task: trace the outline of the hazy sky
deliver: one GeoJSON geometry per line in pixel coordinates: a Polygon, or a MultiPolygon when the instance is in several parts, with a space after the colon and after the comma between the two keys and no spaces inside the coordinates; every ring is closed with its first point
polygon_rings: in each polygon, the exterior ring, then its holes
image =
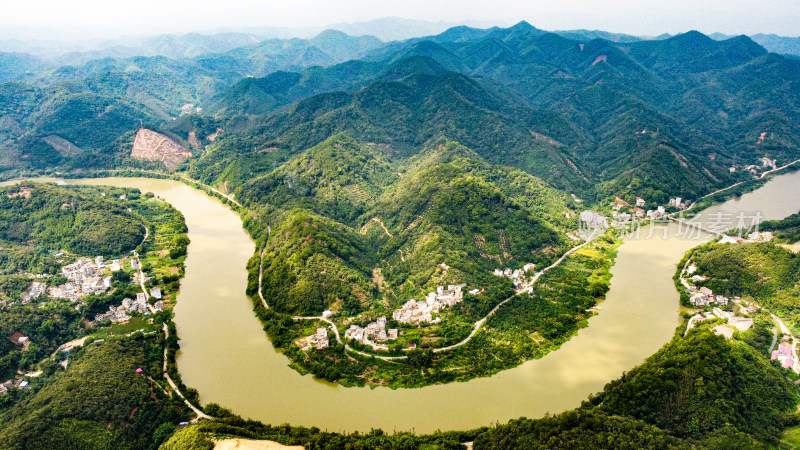
{"type": "Polygon", "coordinates": [[[644,35],[681,32],[694,29],[708,33],[718,31],[731,34],[771,33],[794,36],[800,35],[800,0],[548,0],[395,0],[224,0],[220,1],[184,0],[3,0],[0,22],[0,36],[17,35],[28,38],[35,36],[46,38],[81,35],[110,37],[171,32],[204,31],[217,28],[265,26],[296,27],[319,26],[332,23],[362,21],[389,16],[451,22],[466,20],[493,21],[500,23],[514,23],[523,19],[538,27],[551,30],[585,28],[644,35]]]}

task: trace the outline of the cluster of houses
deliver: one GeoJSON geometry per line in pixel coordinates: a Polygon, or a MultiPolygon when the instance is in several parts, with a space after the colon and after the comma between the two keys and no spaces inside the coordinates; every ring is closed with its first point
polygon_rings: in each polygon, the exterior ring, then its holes
{"type": "MultiPolygon", "coordinates": [[[[135,313],[147,315],[152,311],[147,301],[147,296],[143,293],[137,293],[135,301],[129,298],[123,299],[122,304],[116,307],[110,306],[107,312],[95,316],[95,321],[99,323],[109,319],[113,323],[123,322],[130,319],[130,313],[135,313]]],[[[163,310],[164,305],[163,301],[159,300],[154,304],[153,308],[156,312],[163,310]]],[[[158,289],[160,295],[160,289],[154,287],[151,291],[151,296],[154,289],[158,289]]]]}
{"type": "MultiPolygon", "coordinates": [[[[73,263],[62,267],[61,274],[70,281],[59,286],[55,286],[48,289],[48,293],[51,297],[65,299],[74,302],[89,294],[101,294],[111,287],[112,278],[109,276],[103,278],[103,272],[106,268],[102,256],[98,256],[93,263],[91,259],[82,258],[77,260],[73,263]]],[[[111,271],[117,271],[121,269],[118,259],[113,262],[109,267],[111,271]]]]}
{"type": "Polygon", "coordinates": [[[297,342],[303,351],[306,351],[313,347],[319,350],[329,346],[328,330],[323,327],[319,327],[314,334],[303,339],[297,342]]]}
{"type": "MultiPolygon", "coordinates": [[[[690,281],[695,283],[707,280],[707,277],[697,274],[697,266],[693,261],[680,276],[680,281],[686,288],[690,295],[690,302],[696,307],[704,307],[715,303],[721,306],[726,306],[730,303],[731,299],[722,295],[714,295],[713,291],[709,288],[704,286],[699,288],[695,285],[688,282],[690,281]],[[684,275],[690,276],[688,280],[684,275]]],[[[737,296],[732,300],[740,300],[737,296]]]]}
{"type": "Polygon", "coordinates": [[[767,242],[771,241],[774,237],[773,233],[768,231],[761,232],[755,231],[748,234],[746,238],[739,236],[733,236],[723,235],[719,242],[720,244],[729,243],[746,243],[767,242]]]}
{"type": "MultiPolygon", "coordinates": [[[[86,258],[82,258],[62,267],[60,274],[69,280],[62,285],[48,287],[46,283],[39,281],[34,281],[20,296],[21,304],[27,304],[46,293],[52,298],[65,299],[75,303],[90,294],[99,295],[104,293],[112,286],[112,276],[104,276],[106,271],[115,272],[122,270],[122,262],[116,258],[106,265],[103,256],[98,256],[93,260],[86,258]]],[[[131,269],[138,270],[139,266],[137,259],[130,259],[131,269]]],[[[157,298],[161,298],[160,291],[158,295],[150,294],[157,298]]],[[[55,256],[64,255],[59,252],[55,256]]],[[[43,275],[36,275],[37,278],[43,275]]]]}
{"type": "MultiPolygon", "coordinates": [[[[655,209],[648,210],[642,209],[647,206],[647,201],[640,197],[635,197],[635,204],[633,205],[619,197],[615,197],[611,205],[615,212],[611,214],[613,219],[611,226],[616,227],[622,226],[626,223],[632,221],[634,218],[641,219],[647,218],[653,220],[658,220],[664,218],[667,214],[665,206],[659,206],[655,209]],[[629,212],[621,211],[626,208],[629,212]]],[[[690,207],[690,202],[679,197],[670,198],[667,206],[682,210],[690,207]]]]}
{"type": "Polygon", "coordinates": [[[400,332],[396,329],[386,329],[387,317],[381,316],[374,322],[369,323],[366,327],[362,327],[355,325],[351,325],[345,332],[345,338],[354,340],[363,344],[371,346],[375,350],[388,350],[388,346],[384,344],[378,344],[377,341],[397,340],[400,332]]]}
{"type": "MultiPolygon", "coordinates": [[[[731,339],[735,330],[746,331],[753,327],[754,323],[753,318],[737,316],[720,308],[728,305],[732,302],[739,303],[741,299],[737,297],[729,298],[722,295],[714,295],[712,290],[704,286],[699,288],[689,283],[689,280],[695,282],[706,281],[707,277],[697,274],[697,265],[692,261],[680,275],[680,281],[690,294],[690,302],[696,307],[706,307],[714,304],[718,305],[709,312],[699,313],[692,317],[687,328],[687,332],[698,322],[711,319],[724,319],[728,324],[715,326],[712,331],[727,338],[731,339]],[[685,275],[691,276],[688,280],[685,275]]],[[[740,304],[740,310],[744,313],[749,315],[756,312],[757,308],[751,306],[745,307],[740,304]]]]}
{"type": "MultiPolygon", "coordinates": [[[[531,278],[527,277],[527,273],[535,269],[535,264],[530,263],[524,265],[522,269],[517,269],[513,270],[508,268],[504,269],[496,269],[492,272],[495,276],[506,277],[513,281],[515,288],[519,289],[527,286],[530,284],[531,278]]],[[[474,292],[470,291],[471,295],[474,292]]]]}
{"type": "Polygon", "coordinates": [[[604,230],[609,228],[608,221],[607,217],[604,216],[597,212],[589,210],[583,210],[579,215],[579,221],[581,226],[581,230],[587,229],[595,229],[604,230]]]}
{"type": "Polygon", "coordinates": [[[34,281],[29,288],[24,291],[21,295],[21,304],[25,305],[29,303],[33,300],[37,298],[47,291],[47,287],[46,283],[34,281]]]}
{"type": "Polygon", "coordinates": [[[0,383],[0,395],[6,395],[11,388],[15,388],[23,390],[30,389],[29,382],[23,379],[19,379],[15,380],[12,379],[2,383],[0,383]]]}
{"type": "MultiPolygon", "coordinates": [[[[759,176],[762,171],[772,170],[777,168],[777,160],[765,156],[757,159],[760,164],[754,164],[748,165],[744,167],[744,171],[751,173],[751,175],[755,176],[759,176]]],[[[729,168],[730,173],[735,173],[737,170],[736,166],[733,166],[729,168]]]]}
{"type": "Polygon", "coordinates": [[[704,307],[713,304],[717,304],[720,306],[727,306],[731,300],[723,295],[714,295],[713,291],[706,287],[700,287],[696,292],[690,292],[690,302],[697,307],[704,307]]]}
{"type": "Polygon", "coordinates": [[[463,284],[457,285],[449,285],[446,290],[443,286],[438,286],[436,292],[431,292],[427,294],[425,301],[415,301],[412,299],[407,302],[400,308],[392,312],[392,318],[401,323],[412,324],[425,323],[439,323],[442,319],[438,317],[434,318],[433,315],[443,308],[453,306],[463,300],[463,288],[467,286],[463,284]]]}
{"type": "Polygon", "coordinates": [[[670,198],[669,203],[668,201],[668,206],[673,207],[680,209],[684,209],[688,206],[687,202],[682,202],[682,200],[679,196],[675,198],[670,198]]]}
{"type": "MultiPolygon", "coordinates": [[[[736,316],[730,312],[724,311],[716,307],[710,312],[699,313],[691,318],[687,327],[687,333],[697,323],[705,320],[724,319],[727,323],[722,325],[718,325],[712,328],[712,332],[728,339],[732,339],[734,331],[738,330],[743,332],[748,330],[754,326],[754,319],[748,317],[736,316]]],[[[752,314],[755,310],[742,310],[748,314],[752,314]]]]}

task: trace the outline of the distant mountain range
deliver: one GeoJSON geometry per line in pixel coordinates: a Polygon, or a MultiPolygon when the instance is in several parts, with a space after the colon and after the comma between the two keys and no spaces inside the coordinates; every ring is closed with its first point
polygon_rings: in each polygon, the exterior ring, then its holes
{"type": "Polygon", "coordinates": [[[389,43],[370,52],[363,60],[298,72],[277,72],[264,78],[245,79],[211,103],[210,110],[218,114],[250,117],[228,137],[236,144],[235,152],[217,151],[197,165],[198,173],[244,173],[255,164],[245,150],[275,145],[292,153],[316,144],[334,132],[348,132],[361,140],[388,144],[399,154],[410,154],[430,140],[442,135],[465,144],[490,162],[519,167],[562,188],[585,194],[591,185],[597,195],[638,191],[657,198],[675,195],[692,198],[735,179],[743,165],[754,163],[754,155],[776,155],[779,159],[799,157],[798,62],[773,54],[743,35],[720,42],[694,31],[666,39],[616,43],[601,39],[582,41],[568,39],[522,22],[510,28],[477,29],[459,26],[436,36],[389,43]],[[228,163],[239,168],[220,171],[228,163]]]}
{"type": "MultiPolygon", "coordinates": [[[[309,39],[327,30],[337,30],[352,36],[373,36],[384,42],[398,41],[440,34],[453,27],[466,26],[482,28],[505,24],[500,23],[473,21],[451,22],[439,22],[389,17],[362,22],[333,24],[322,27],[294,28],[276,27],[257,27],[219,30],[199,33],[173,34],[139,37],[126,37],[103,41],[61,42],[20,39],[0,39],[0,52],[13,53],[25,53],[50,61],[54,64],[80,64],[91,60],[110,57],[121,58],[140,56],[164,56],[175,59],[190,58],[212,53],[222,53],[241,47],[274,39],[309,39]]],[[[619,43],[666,39],[673,36],[669,34],[654,36],[638,36],[594,30],[566,30],[553,32],[569,39],[582,40],[603,39],[619,43]]],[[[800,37],[785,37],[772,34],[756,34],[749,37],[772,53],[800,55],[800,37]]],[[[713,32],[710,37],[717,40],[724,40],[733,36],[713,32]]]]}
{"type": "Polygon", "coordinates": [[[385,42],[438,34],[454,26],[467,25],[482,27],[496,25],[496,23],[474,21],[452,22],[437,22],[389,17],[362,22],[333,24],[327,26],[303,28],[263,27],[240,28],[182,34],[170,34],[136,37],[125,37],[108,40],[92,40],[69,42],[29,39],[0,39],[0,52],[13,53],[26,53],[59,64],[79,64],[90,60],[109,57],[164,56],[175,59],[196,57],[205,54],[226,52],[235,48],[274,39],[310,39],[327,30],[340,31],[352,36],[373,36],[385,42]]]}
{"type": "MultiPolygon", "coordinates": [[[[800,156],[800,61],[771,53],[745,35],[717,41],[698,32],[646,40],[594,31],[547,32],[522,21],[509,28],[454,27],[435,35],[385,43],[372,36],[355,37],[330,29],[310,39],[269,39],[194,57],[145,56],[101,59],[63,67],[21,54],[0,54],[8,63],[0,78],[23,82],[0,85],[0,164],[8,170],[65,164],[84,168],[89,160],[108,165],[120,160],[118,153],[139,126],[180,133],[188,141],[190,130],[207,137],[218,127],[227,131],[213,144],[214,151],[196,163],[194,169],[205,181],[235,186],[259,175],[259,171],[344,131],[360,141],[381,144],[403,159],[441,137],[461,142],[489,162],[516,167],[581,196],[604,196],[635,192],[659,199],[675,195],[692,199],[741,177],[742,169],[764,155],[783,161],[800,156]],[[265,161],[263,148],[276,148],[265,161]],[[80,149],[70,155],[58,150],[64,148],[80,149]]],[[[227,34],[228,48],[244,41],[227,34]]]]}

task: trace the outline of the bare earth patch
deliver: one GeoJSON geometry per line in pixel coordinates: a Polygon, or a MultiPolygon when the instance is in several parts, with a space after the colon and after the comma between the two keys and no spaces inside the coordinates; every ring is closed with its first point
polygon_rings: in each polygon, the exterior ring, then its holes
{"type": "Polygon", "coordinates": [[[138,131],[136,135],[131,153],[131,157],[135,159],[160,162],[169,169],[173,169],[186,159],[192,156],[191,152],[181,145],[166,136],[151,130],[142,128],[138,131]]]}

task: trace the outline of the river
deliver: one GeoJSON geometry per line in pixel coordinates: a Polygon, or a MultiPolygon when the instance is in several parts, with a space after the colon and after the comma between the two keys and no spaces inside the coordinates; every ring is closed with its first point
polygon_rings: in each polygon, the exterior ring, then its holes
{"type": "MultiPolygon", "coordinates": [[[[669,237],[663,240],[661,228],[648,238],[649,229],[626,239],[619,251],[610,288],[599,314],[589,319],[589,325],[555,352],[487,378],[416,389],[348,388],[302,376],[288,367],[288,360],[274,350],[253,313],[251,301],[245,296],[246,262],[256,251],[238,216],[220,202],[177,181],[136,178],[102,178],[69,182],[124,186],[152,192],[171,203],[185,215],[191,241],[184,278],[174,315],[181,346],[177,361],[184,383],[198,389],[202,403],[216,402],[241,415],[268,423],[314,426],[331,431],[349,431],[382,428],[387,431],[412,430],[420,434],[437,430],[467,429],[523,416],[537,417],[570,409],[655,352],[672,337],[679,320],[679,296],[671,280],[678,262],[687,250],[711,238],[706,233],[691,240],[676,237],[677,224],[665,225],[669,237]]],[[[800,171],[776,177],[758,190],[704,212],[760,211],[765,219],[781,218],[800,210],[800,171]]]]}

